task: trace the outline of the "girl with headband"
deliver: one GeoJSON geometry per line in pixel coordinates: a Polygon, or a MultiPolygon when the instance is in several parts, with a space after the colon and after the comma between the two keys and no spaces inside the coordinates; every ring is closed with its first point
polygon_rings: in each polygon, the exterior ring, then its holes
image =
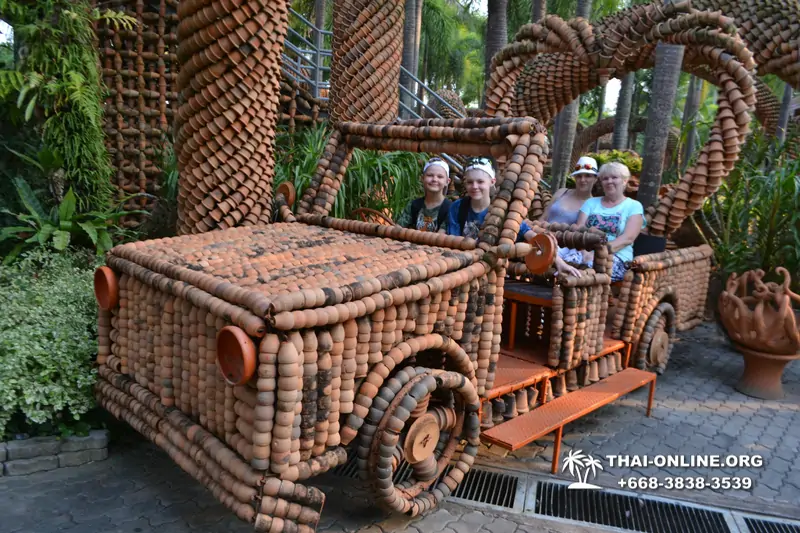
{"type": "Polygon", "coordinates": [[[408,203],[398,219],[397,224],[405,228],[429,232],[436,232],[446,227],[447,216],[452,202],[445,197],[450,183],[449,166],[444,160],[434,156],[424,166],[422,177],[423,188],[425,193],[424,197],[418,198],[408,203]]]}
{"type": "Polygon", "coordinates": [[[480,158],[470,162],[464,169],[464,184],[467,196],[455,201],[450,208],[446,233],[450,235],[463,236],[468,238],[477,239],[479,231],[488,212],[491,201],[491,189],[496,181],[495,172],[490,160],[484,158],[480,158]]]}

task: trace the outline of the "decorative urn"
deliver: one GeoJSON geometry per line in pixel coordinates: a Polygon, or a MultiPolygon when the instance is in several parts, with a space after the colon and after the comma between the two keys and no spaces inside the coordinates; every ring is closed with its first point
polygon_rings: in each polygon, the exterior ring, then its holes
{"type": "Polygon", "coordinates": [[[731,274],[724,289],[719,298],[719,313],[722,324],[737,349],[743,354],[745,365],[744,371],[736,389],[747,395],[764,399],[779,399],[784,397],[781,380],[784,368],[791,361],[800,358],[800,331],[798,327],[800,315],[800,296],[790,290],[791,276],[785,268],[779,267],[775,270],[784,280],[780,283],[762,281],[766,272],[760,269],[748,271],[741,275],[731,274]]]}

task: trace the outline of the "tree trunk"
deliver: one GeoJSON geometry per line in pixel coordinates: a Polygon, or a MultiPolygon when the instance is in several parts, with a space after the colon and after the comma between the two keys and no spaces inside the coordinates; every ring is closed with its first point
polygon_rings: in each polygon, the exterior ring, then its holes
{"type": "MultiPolygon", "coordinates": [[[[428,83],[427,79],[428,71],[428,45],[427,38],[421,47],[422,59],[421,69],[417,79],[426,84],[428,83]]],[[[421,83],[418,88],[418,95],[417,95],[420,100],[424,100],[424,90],[421,83]]],[[[433,102],[429,100],[428,105],[432,106],[433,102]]]]}
{"type": "Polygon", "coordinates": [[[421,36],[422,16],[424,0],[416,0],[415,30],[417,34],[415,34],[413,67],[412,73],[419,78],[419,55],[421,43],[421,36]]]}
{"type": "Polygon", "coordinates": [[[680,75],[684,50],[683,46],[670,45],[659,43],[656,49],[656,59],[651,90],[643,153],[643,161],[637,198],[645,209],[656,201],[661,183],[671,118],[680,75]]]}
{"type": "Polygon", "coordinates": [[[694,151],[696,140],[696,117],[700,104],[700,100],[702,92],[703,81],[695,76],[691,76],[682,120],[682,131],[686,131],[686,140],[682,155],[681,168],[681,172],[685,172],[694,151]]]}
{"type": "Polygon", "coordinates": [[[615,113],[615,122],[612,143],[612,148],[618,150],[623,150],[628,148],[628,135],[630,124],[633,92],[635,80],[635,73],[628,73],[622,80],[615,113]]]}
{"type": "MultiPolygon", "coordinates": [[[[488,87],[489,80],[491,69],[491,59],[508,43],[507,30],[507,12],[508,0],[488,0],[487,13],[487,18],[485,42],[485,79],[484,88],[488,87]]],[[[485,107],[485,93],[484,95],[482,107],[485,107]]]]}
{"type": "MultiPolygon", "coordinates": [[[[416,36],[416,0],[406,0],[405,5],[404,21],[403,40],[403,48],[401,66],[409,72],[413,72],[413,65],[415,50],[415,45],[414,40],[416,36]]],[[[400,79],[400,84],[413,93],[413,80],[401,70],[400,79]]],[[[410,95],[404,91],[401,91],[401,102],[410,109],[414,108],[414,102],[410,95]]],[[[407,118],[411,118],[410,113],[403,113],[407,118]]]]}
{"type": "MultiPolygon", "coordinates": [[[[551,189],[554,191],[566,185],[566,175],[570,163],[579,113],[580,98],[579,97],[562,109],[560,114],[559,136],[554,150],[551,177],[551,189]]],[[[578,0],[576,17],[590,18],[592,0],[578,0]]]]}
{"type": "MultiPolygon", "coordinates": [[[[600,93],[600,97],[596,108],[597,116],[595,124],[599,123],[603,118],[603,114],[606,95],[606,86],[602,86],[600,93]]],[[[597,153],[600,149],[600,138],[599,136],[595,143],[594,150],[597,153]]]]}
{"type": "Polygon", "coordinates": [[[786,82],[780,110],[779,121],[776,133],[776,141],[778,146],[782,145],[785,139],[788,127],[789,115],[793,93],[792,87],[786,82]]]}
{"type": "MultiPolygon", "coordinates": [[[[633,101],[629,123],[629,132],[630,130],[630,124],[633,124],[634,120],[641,115],[641,101],[643,92],[641,86],[635,83],[635,87],[633,101]]],[[[638,132],[631,132],[630,139],[630,149],[638,152],[638,132]]]]}
{"type": "Polygon", "coordinates": [[[547,4],[546,0],[532,0],[532,13],[531,22],[536,23],[540,21],[544,18],[546,14],[547,4]]]}

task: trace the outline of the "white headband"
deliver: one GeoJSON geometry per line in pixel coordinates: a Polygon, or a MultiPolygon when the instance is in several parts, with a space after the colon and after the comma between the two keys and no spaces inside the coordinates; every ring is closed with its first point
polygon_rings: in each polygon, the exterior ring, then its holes
{"type": "Polygon", "coordinates": [[[495,177],[495,173],[494,169],[490,163],[486,162],[473,162],[468,165],[464,170],[464,174],[466,175],[467,171],[472,170],[470,169],[475,169],[483,171],[489,175],[493,180],[495,177]]]}
{"type": "Polygon", "coordinates": [[[439,166],[444,169],[448,178],[449,178],[450,169],[448,164],[442,160],[436,159],[438,160],[432,160],[426,163],[423,169],[423,173],[427,171],[431,166],[439,166]]]}

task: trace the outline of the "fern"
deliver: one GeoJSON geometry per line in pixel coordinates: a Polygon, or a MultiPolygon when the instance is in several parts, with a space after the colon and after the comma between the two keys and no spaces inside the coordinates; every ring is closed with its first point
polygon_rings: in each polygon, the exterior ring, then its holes
{"type": "Polygon", "coordinates": [[[19,122],[18,127],[33,127],[40,133],[43,148],[60,157],[66,187],[72,187],[75,192],[80,210],[104,209],[109,203],[113,192],[111,181],[113,171],[109,155],[104,145],[103,116],[104,91],[99,70],[99,57],[95,46],[93,24],[102,18],[115,27],[134,28],[136,20],[124,14],[110,10],[92,9],[88,0],[0,0],[0,14],[14,29],[15,38],[23,51],[13,70],[0,70],[0,106],[6,106],[4,114],[19,122]],[[15,114],[9,109],[13,106],[18,110],[15,114]]]}

